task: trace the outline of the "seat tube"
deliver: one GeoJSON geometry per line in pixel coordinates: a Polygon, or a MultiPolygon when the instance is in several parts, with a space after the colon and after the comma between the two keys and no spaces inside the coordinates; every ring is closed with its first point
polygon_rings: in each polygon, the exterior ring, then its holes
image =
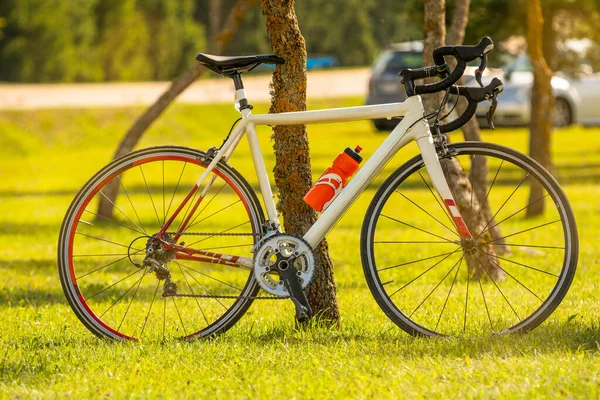
{"type": "Polygon", "coordinates": [[[473,238],[456,204],[441,166],[433,140],[432,134],[428,131],[426,135],[419,135],[417,142],[419,148],[428,173],[432,181],[434,187],[440,196],[454,223],[458,231],[462,238],[473,238]]]}
{"type": "MultiPolygon", "coordinates": [[[[272,227],[278,230],[279,226],[277,213],[275,205],[271,186],[269,180],[266,168],[258,140],[254,124],[250,123],[246,129],[246,134],[248,141],[260,187],[268,217],[272,227]]],[[[246,111],[250,114],[249,110],[246,111]]]]}

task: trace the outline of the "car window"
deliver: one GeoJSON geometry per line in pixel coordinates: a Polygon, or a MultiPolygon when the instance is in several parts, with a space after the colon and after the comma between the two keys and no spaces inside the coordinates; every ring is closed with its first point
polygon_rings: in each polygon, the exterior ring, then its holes
{"type": "Polygon", "coordinates": [[[401,52],[388,50],[381,53],[374,63],[373,66],[373,74],[386,73],[396,73],[405,68],[417,68],[422,66],[422,52],[401,52]]]}
{"type": "Polygon", "coordinates": [[[505,69],[510,71],[513,72],[530,72],[532,69],[531,63],[529,57],[525,55],[521,55],[516,58],[505,67],[505,69]]]}

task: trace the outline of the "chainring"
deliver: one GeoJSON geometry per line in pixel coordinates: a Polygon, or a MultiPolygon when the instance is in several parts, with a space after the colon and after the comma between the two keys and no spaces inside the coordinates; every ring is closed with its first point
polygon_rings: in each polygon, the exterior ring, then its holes
{"type": "Polygon", "coordinates": [[[311,283],[314,278],[315,272],[315,259],[313,251],[309,244],[303,238],[289,234],[277,234],[270,237],[263,242],[255,253],[253,269],[254,275],[257,280],[260,287],[269,293],[280,297],[289,296],[288,291],[280,277],[278,272],[273,268],[278,260],[282,259],[287,260],[291,267],[297,270],[296,274],[300,280],[303,290],[311,283]]]}

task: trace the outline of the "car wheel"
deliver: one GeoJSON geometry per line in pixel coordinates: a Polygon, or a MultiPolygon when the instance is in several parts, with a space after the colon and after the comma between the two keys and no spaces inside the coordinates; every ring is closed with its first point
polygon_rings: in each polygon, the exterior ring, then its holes
{"type": "Polygon", "coordinates": [[[555,104],[552,115],[552,125],[555,127],[564,127],[569,126],[572,122],[572,115],[571,108],[569,104],[566,99],[560,98],[555,99],[555,104]]]}

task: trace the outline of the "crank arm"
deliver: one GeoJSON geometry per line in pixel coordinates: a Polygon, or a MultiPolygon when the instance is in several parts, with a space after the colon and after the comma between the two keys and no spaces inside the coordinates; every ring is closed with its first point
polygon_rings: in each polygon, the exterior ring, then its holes
{"type": "Polygon", "coordinates": [[[290,266],[284,270],[279,271],[281,277],[293,303],[294,303],[296,311],[296,318],[299,322],[303,322],[309,319],[312,315],[312,311],[302,287],[300,280],[296,274],[297,270],[293,267],[290,266]]]}

